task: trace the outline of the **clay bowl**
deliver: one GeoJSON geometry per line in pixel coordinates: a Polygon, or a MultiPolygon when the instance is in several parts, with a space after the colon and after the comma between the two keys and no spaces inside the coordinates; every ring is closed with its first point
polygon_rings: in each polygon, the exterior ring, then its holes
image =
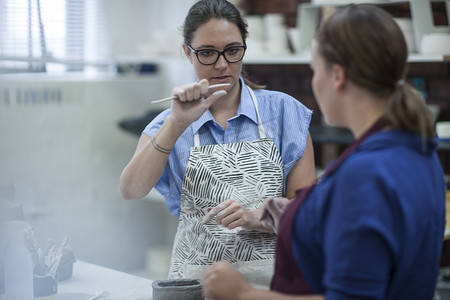
{"type": "Polygon", "coordinates": [[[189,279],[175,279],[173,280],[156,280],[152,282],[153,296],[153,300],[168,300],[166,299],[175,300],[203,300],[204,298],[202,295],[202,288],[201,284],[199,280],[189,279]]]}

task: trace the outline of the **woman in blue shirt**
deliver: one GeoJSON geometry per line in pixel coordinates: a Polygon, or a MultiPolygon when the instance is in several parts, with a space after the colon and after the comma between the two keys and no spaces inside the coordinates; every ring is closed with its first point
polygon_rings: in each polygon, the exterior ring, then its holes
{"type": "Polygon", "coordinates": [[[294,200],[290,202],[284,198],[267,199],[263,207],[263,222],[278,232],[275,271],[270,291],[259,290],[248,285],[230,265],[224,262],[213,265],[204,276],[204,290],[207,297],[217,300],[228,299],[334,299],[432,300],[438,275],[445,225],[445,188],[443,171],[436,153],[436,141],[432,119],[423,99],[403,80],[407,70],[407,48],[401,30],[389,14],[381,8],[369,5],[350,5],[339,9],[320,26],[313,41],[311,67],[313,71],[312,87],[321,110],[330,123],[350,129],[357,140],[328,167],[316,184],[298,191],[294,200]]]}
{"type": "Polygon", "coordinates": [[[275,249],[275,236],[272,230],[263,226],[259,219],[259,211],[264,199],[280,196],[293,197],[296,190],[311,183],[315,175],[312,143],[308,133],[312,111],[295,99],[284,93],[262,89],[244,78],[242,72],[242,62],[246,49],[247,26],[236,7],[224,0],[201,0],[192,6],[185,20],[183,51],[193,66],[199,82],[173,88],[173,95],[178,98],[172,102],[171,108],[163,112],[146,127],[138,143],[135,154],[120,176],[120,188],[125,199],[142,198],[154,187],[162,194],[171,213],[179,218],[179,224],[175,240],[169,278],[201,278],[206,267],[219,260],[226,260],[238,266],[240,271],[254,284],[268,286],[272,275],[275,249]],[[226,84],[226,86],[210,90],[210,85],[226,84]]]}

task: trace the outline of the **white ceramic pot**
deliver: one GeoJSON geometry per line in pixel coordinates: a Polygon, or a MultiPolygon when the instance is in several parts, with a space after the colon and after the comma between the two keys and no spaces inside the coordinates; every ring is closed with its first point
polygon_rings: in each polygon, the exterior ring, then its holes
{"type": "Polygon", "coordinates": [[[395,18],[394,20],[396,21],[402,31],[403,34],[408,48],[408,52],[416,52],[417,50],[415,42],[412,20],[409,18],[395,18]]]}
{"type": "Polygon", "coordinates": [[[444,121],[442,122],[437,122],[436,125],[436,133],[440,139],[450,139],[450,121],[444,121]]]}
{"type": "Polygon", "coordinates": [[[423,54],[438,54],[445,55],[450,54],[450,33],[432,33],[423,35],[421,42],[421,47],[420,52],[423,54]]]}

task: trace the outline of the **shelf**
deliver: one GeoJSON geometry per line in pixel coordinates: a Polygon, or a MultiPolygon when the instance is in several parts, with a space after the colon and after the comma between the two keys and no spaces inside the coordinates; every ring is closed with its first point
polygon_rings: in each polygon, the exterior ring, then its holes
{"type": "MultiPolygon", "coordinates": [[[[312,124],[310,127],[310,132],[313,143],[330,143],[345,146],[350,145],[354,140],[352,133],[348,129],[331,126],[312,124]]],[[[438,141],[437,151],[450,152],[450,142],[442,141],[438,141]]]]}
{"type": "Polygon", "coordinates": [[[437,54],[433,55],[429,54],[429,55],[424,54],[411,53],[408,57],[408,62],[450,62],[450,55],[441,55],[437,54]]]}
{"type": "MultiPolygon", "coordinates": [[[[324,3],[305,3],[299,4],[297,9],[299,38],[299,53],[308,53],[315,30],[321,19],[321,12],[322,8],[327,6],[336,7],[346,5],[352,3],[364,3],[378,5],[388,5],[400,3],[410,3],[411,15],[416,49],[421,49],[421,42],[424,35],[432,33],[450,33],[450,26],[435,26],[434,23],[430,2],[442,2],[446,3],[448,17],[450,22],[450,0],[446,0],[434,1],[430,0],[426,1],[422,0],[410,0],[406,1],[394,0],[389,1],[385,0],[372,1],[330,1],[318,1],[324,3]]],[[[447,56],[443,56],[442,61],[447,56]]]]}
{"type": "MultiPolygon", "coordinates": [[[[342,6],[354,3],[361,4],[383,5],[388,5],[405,3],[409,3],[411,1],[409,0],[360,0],[356,1],[340,0],[324,0],[326,1],[318,0],[312,0],[312,2],[310,3],[304,4],[307,6],[312,7],[337,6],[342,6]]],[[[429,0],[429,2],[444,2],[447,0],[429,0]]],[[[422,1],[424,0],[419,0],[422,1]]]]}
{"type": "Polygon", "coordinates": [[[331,126],[312,124],[310,127],[310,132],[313,143],[330,143],[345,146],[351,144],[354,140],[352,133],[348,129],[331,126]]]}
{"type": "Polygon", "coordinates": [[[286,64],[310,64],[310,55],[297,55],[293,54],[281,55],[273,55],[267,54],[269,55],[253,56],[245,56],[243,60],[244,64],[251,64],[255,65],[262,64],[267,65],[267,64],[271,65],[286,64]]]}
{"type": "MultiPolygon", "coordinates": [[[[305,55],[289,54],[287,55],[272,55],[250,56],[245,56],[244,60],[244,64],[253,65],[275,65],[310,64],[310,55],[305,55]]],[[[408,62],[420,63],[435,62],[450,62],[450,55],[427,55],[415,53],[411,53],[408,57],[408,62]]]]}
{"type": "Polygon", "coordinates": [[[446,152],[450,152],[450,142],[448,142],[440,141],[438,144],[437,150],[439,151],[446,152]]]}

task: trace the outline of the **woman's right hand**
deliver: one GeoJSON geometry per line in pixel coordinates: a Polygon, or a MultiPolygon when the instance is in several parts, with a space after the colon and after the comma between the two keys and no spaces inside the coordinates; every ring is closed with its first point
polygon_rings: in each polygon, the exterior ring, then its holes
{"type": "Polygon", "coordinates": [[[210,299],[220,300],[225,299],[240,299],[240,295],[243,295],[254,289],[239,272],[228,262],[222,261],[213,264],[208,268],[203,277],[203,295],[210,299]]]}
{"type": "Polygon", "coordinates": [[[203,79],[198,82],[193,83],[174,88],[172,92],[172,96],[177,96],[178,99],[172,101],[170,116],[179,128],[185,129],[186,128],[195,121],[199,119],[204,112],[209,109],[212,104],[217,100],[228,93],[224,90],[219,90],[211,94],[209,90],[209,82],[205,79],[203,79]]]}

